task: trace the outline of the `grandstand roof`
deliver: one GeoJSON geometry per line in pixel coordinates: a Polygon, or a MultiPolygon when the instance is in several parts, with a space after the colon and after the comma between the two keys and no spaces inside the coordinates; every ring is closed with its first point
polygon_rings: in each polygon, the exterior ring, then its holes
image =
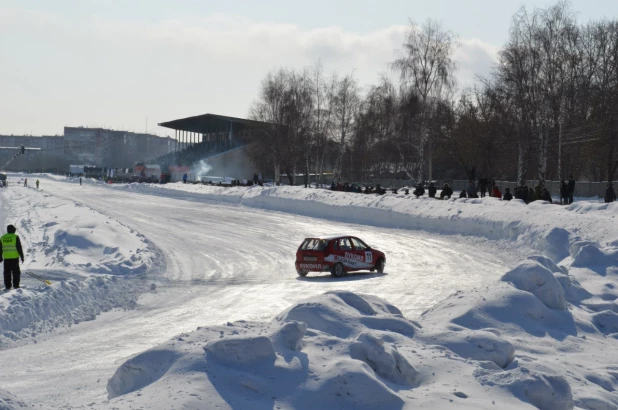
{"type": "Polygon", "coordinates": [[[258,121],[226,116],[211,114],[203,114],[201,115],[179,119],[157,124],[160,126],[172,129],[192,132],[203,133],[210,132],[214,130],[222,130],[227,128],[230,124],[234,124],[233,127],[237,129],[241,128],[245,128],[252,125],[258,125],[263,123],[258,121]]]}

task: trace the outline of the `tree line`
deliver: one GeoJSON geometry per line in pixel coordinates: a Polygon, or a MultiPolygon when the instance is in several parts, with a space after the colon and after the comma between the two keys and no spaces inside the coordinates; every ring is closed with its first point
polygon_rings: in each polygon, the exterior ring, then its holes
{"type": "Polygon", "coordinates": [[[321,182],[328,171],[328,182],[353,181],[388,178],[424,180],[484,177],[518,181],[523,185],[526,179],[536,179],[542,187],[546,180],[561,180],[570,175],[595,181],[614,180],[618,166],[618,19],[608,19],[580,24],[567,2],[562,2],[545,9],[521,10],[513,16],[508,37],[489,76],[480,79],[474,88],[458,89],[455,80],[457,64],[453,56],[459,45],[457,35],[431,20],[421,25],[411,22],[401,48],[388,68],[396,75],[396,81],[385,75],[376,84],[362,90],[353,72],[343,76],[336,74],[326,75],[320,63],[302,70],[281,68],[272,71],[263,79],[259,95],[250,110],[250,118],[260,122],[252,134],[252,155],[255,162],[278,181],[283,174],[292,185],[296,183],[296,175],[303,175],[306,184],[310,173],[318,175],[321,182]]]}

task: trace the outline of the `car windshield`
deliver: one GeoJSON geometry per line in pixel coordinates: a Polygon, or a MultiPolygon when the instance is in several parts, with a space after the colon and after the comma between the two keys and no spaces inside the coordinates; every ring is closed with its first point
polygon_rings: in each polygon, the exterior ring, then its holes
{"type": "Polygon", "coordinates": [[[322,239],[312,238],[308,238],[301,244],[300,249],[301,250],[321,251],[325,250],[328,244],[328,240],[322,239]]]}

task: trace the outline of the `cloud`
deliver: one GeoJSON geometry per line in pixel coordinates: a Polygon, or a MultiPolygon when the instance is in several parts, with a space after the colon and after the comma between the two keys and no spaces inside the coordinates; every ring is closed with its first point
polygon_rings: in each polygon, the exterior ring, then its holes
{"type": "MultiPolygon", "coordinates": [[[[173,18],[158,21],[91,18],[72,19],[64,15],[18,10],[0,9],[0,45],[5,63],[0,66],[0,77],[10,80],[0,87],[3,97],[0,103],[0,112],[4,112],[0,133],[61,133],[63,125],[102,125],[117,128],[142,130],[147,116],[150,124],[207,112],[238,116],[245,116],[258,93],[260,82],[267,72],[278,67],[305,68],[320,60],[327,72],[336,71],[343,75],[353,71],[363,87],[377,82],[381,73],[385,72],[402,43],[407,26],[397,25],[365,33],[351,32],[335,26],[304,30],[295,25],[253,21],[243,16],[215,13],[207,16],[177,15],[173,18]]],[[[463,85],[472,82],[476,73],[486,74],[495,58],[496,48],[478,40],[464,40],[455,56],[459,62],[458,78],[463,85]]]]}

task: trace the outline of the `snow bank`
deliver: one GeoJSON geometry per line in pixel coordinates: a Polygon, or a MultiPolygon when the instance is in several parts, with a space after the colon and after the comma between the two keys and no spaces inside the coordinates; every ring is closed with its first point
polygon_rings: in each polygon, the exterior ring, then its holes
{"type": "Polygon", "coordinates": [[[7,391],[0,389],[0,410],[11,410],[26,409],[30,409],[34,408],[24,402],[18,399],[7,391]]]}
{"type": "Polygon", "coordinates": [[[514,395],[542,410],[573,409],[574,405],[570,386],[564,378],[559,376],[555,376],[532,372],[524,366],[511,371],[505,372],[492,370],[480,369],[474,374],[483,385],[499,386],[510,391],[514,395]]]}
{"type": "Polygon", "coordinates": [[[3,196],[10,200],[10,211],[4,219],[16,226],[26,252],[26,260],[23,268],[42,271],[57,270],[78,273],[89,273],[122,275],[142,273],[153,266],[161,264],[160,253],[144,236],[123,225],[119,222],[89,208],[68,200],[58,198],[33,189],[24,188],[11,190],[3,196]]]}
{"type": "Polygon", "coordinates": [[[4,224],[11,223],[16,226],[25,252],[25,261],[22,265],[21,289],[16,289],[0,294],[0,348],[10,347],[20,340],[41,336],[61,326],[68,326],[88,320],[92,320],[100,313],[116,308],[126,309],[134,305],[142,284],[111,275],[132,276],[164,266],[160,252],[143,236],[118,222],[91,209],[67,200],[57,198],[33,189],[20,187],[0,192],[2,203],[0,221],[4,224]],[[33,272],[51,281],[52,285],[48,286],[30,277],[26,272],[33,272]]]}
{"type": "Polygon", "coordinates": [[[83,280],[67,280],[55,283],[48,287],[38,287],[30,289],[17,289],[0,295],[0,348],[4,348],[12,345],[14,341],[26,338],[35,337],[51,331],[60,326],[68,326],[89,320],[94,320],[98,314],[116,308],[129,308],[133,306],[139,292],[136,284],[118,277],[97,276],[87,278],[83,280]]]}
{"type": "Polygon", "coordinates": [[[531,293],[538,297],[547,307],[553,309],[566,310],[566,302],[564,289],[549,269],[535,261],[527,261],[522,263],[507,273],[502,278],[503,281],[512,283],[518,289],[526,291],[531,293]]]}
{"type": "Polygon", "coordinates": [[[498,336],[496,330],[432,332],[402,317],[398,309],[382,299],[343,291],[333,291],[311,298],[291,307],[268,323],[236,322],[221,326],[201,328],[189,334],[183,334],[167,343],[140,354],[120,366],[107,385],[110,407],[140,406],[146,408],[175,406],[192,408],[224,406],[234,408],[268,409],[277,408],[313,408],[396,409],[407,406],[441,408],[449,402],[466,409],[491,408],[523,408],[529,405],[542,409],[570,409],[574,407],[569,384],[561,377],[521,367],[504,370],[486,359],[492,358],[504,367],[513,360],[513,347],[498,336]]]}

